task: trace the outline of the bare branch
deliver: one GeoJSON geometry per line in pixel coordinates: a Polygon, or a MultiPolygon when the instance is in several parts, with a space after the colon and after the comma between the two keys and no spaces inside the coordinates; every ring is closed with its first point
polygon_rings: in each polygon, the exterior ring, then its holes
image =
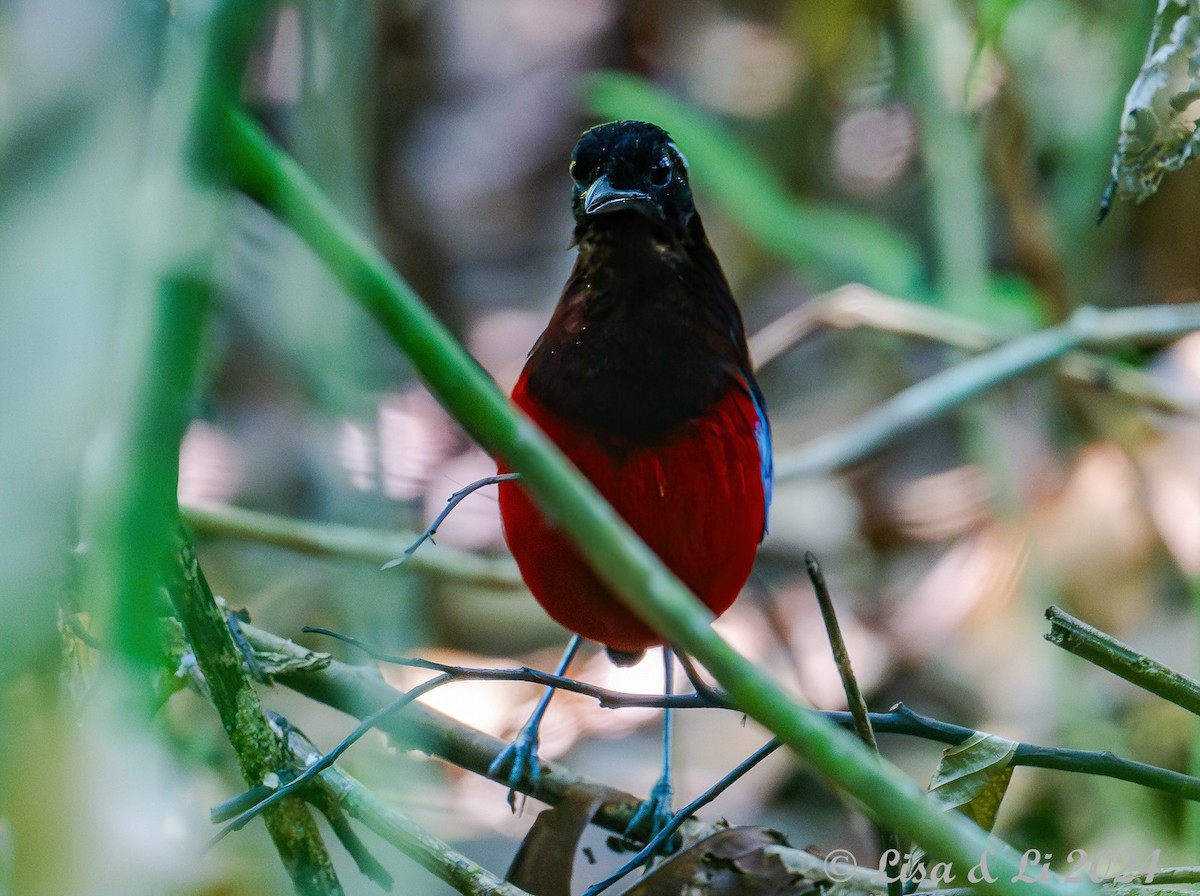
{"type": "MultiPolygon", "coordinates": [[[[376,668],[330,661],[326,668],[316,669],[301,660],[313,652],[250,625],[243,625],[244,634],[257,651],[267,649],[276,654],[291,653],[298,657],[297,670],[277,673],[277,681],[312,698],[362,719],[396,700],[397,692],[384,681],[376,668]]],[[[377,725],[404,746],[434,755],[486,778],[489,765],[507,744],[502,741],[415,702],[399,714],[386,717],[377,725]]],[[[1119,757],[1108,751],[1087,751],[1020,743],[1013,764],[1116,778],[1200,803],[1200,778],[1119,757]]],[[[463,671],[465,678],[478,673],[488,680],[507,680],[549,684],[593,697],[608,707],[737,708],[702,695],[651,696],[619,693],[528,669],[474,670],[438,665],[441,670],[463,671]]],[[[899,704],[887,712],[869,713],[872,726],[877,733],[902,734],[955,746],[977,733],[974,729],[926,717],[899,704]]],[[[603,785],[551,763],[544,763],[544,773],[537,785],[523,792],[548,804],[558,804],[572,784],[596,787],[603,785]]],[[[610,796],[597,814],[597,825],[622,834],[641,800],[609,787],[610,796]]],[[[849,712],[825,712],[827,719],[847,729],[854,725],[849,712]]]]}
{"type": "MultiPolygon", "coordinates": [[[[465,896],[528,896],[525,891],[506,882],[423,829],[399,809],[380,800],[353,777],[336,768],[327,768],[312,783],[327,799],[437,877],[465,896]]],[[[305,767],[320,751],[301,733],[290,725],[285,727],[289,749],[299,767],[305,767]]]]}
{"type": "MultiPolygon", "coordinates": [[[[977,322],[925,304],[899,299],[858,283],[847,285],[813,298],[800,307],[780,317],[757,332],[749,340],[752,354],[758,367],[765,367],[816,333],[826,329],[850,330],[867,329],[938,344],[976,354],[994,348],[1004,341],[1005,334],[977,322]]],[[[1137,403],[1166,412],[1190,415],[1200,414],[1200,404],[1196,398],[1161,378],[1134,367],[1085,351],[1073,351],[1062,358],[1055,367],[1057,375],[1068,381],[1094,389],[1117,394],[1137,403]]]]}
{"type": "Polygon", "coordinates": [[[1091,307],[1081,307],[1063,324],[1023,335],[908,387],[843,429],[817,438],[776,460],[776,476],[782,478],[809,476],[831,473],[868,458],[902,434],[942,416],[977,395],[1063,357],[1080,348],[1104,349],[1127,344],[1153,344],[1173,339],[1200,328],[1200,304],[1148,306],[1101,311],[1091,307]]]}
{"type": "Polygon", "coordinates": [[[1200,714],[1200,682],[1161,664],[1105,633],[1087,624],[1056,607],[1052,606],[1046,610],[1046,618],[1051,622],[1051,631],[1044,638],[1059,647],[1195,714],[1200,714]]]}
{"type": "MultiPolygon", "coordinates": [[[[182,517],[192,530],[201,534],[244,538],[314,555],[346,557],[382,565],[402,554],[419,535],[412,532],[378,530],[333,523],[298,520],[229,506],[192,504],[181,508],[182,517]]],[[[432,575],[477,584],[509,588],[521,587],[521,580],[514,562],[507,558],[487,558],[475,553],[438,546],[417,553],[407,564],[411,568],[432,575]]]]}
{"type": "MultiPolygon", "coordinates": [[[[200,568],[191,543],[180,536],[178,578],[171,589],[172,600],[205,681],[207,695],[216,708],[247,784],[254,788],[262,785],[266,777],[284,766],[282,747],[270,728],[257,693],[249,679],[222,610],[216,602],[200,568]]],[[[313,817],[301,799],[284,800],[265,815],[266,826],[299,891],[305,894],[335,894],[343,892],[313,817]]]]}
{"type": "MultiPolygon", "coordinates": [[[[805,558],[806,568],[823,618],[834,659],[841,680],[856,733],[877,755],[879,751],[867,704],[858,683],[823,572],[814,553],[806,551],[805,558]]],[[[901,840],[895,832],[878,827],[882,855],[902,855],[901,840]]],[[[902,896],[903,886],[897,860],[888,866],[887,887],[889,896],[902,896]]]]}

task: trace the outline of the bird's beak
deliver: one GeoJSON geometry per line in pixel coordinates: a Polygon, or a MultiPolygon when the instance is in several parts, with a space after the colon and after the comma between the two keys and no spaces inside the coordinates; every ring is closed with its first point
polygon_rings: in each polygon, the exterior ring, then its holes
{"type": "Polygon", "coordinates": [[[604,214],[622,210],[634,210],[654,214],[655,207],[651,197],[642,191],[617,189],[610,182],[607,175],[601,175],[588,188],[583,197],[583,209],[585,214],[590,215],[604,214]]]}

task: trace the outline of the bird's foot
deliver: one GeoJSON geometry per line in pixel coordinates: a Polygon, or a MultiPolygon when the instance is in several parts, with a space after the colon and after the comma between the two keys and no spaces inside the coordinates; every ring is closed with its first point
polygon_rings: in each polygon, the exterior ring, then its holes
{"type": "MultiPolygon", "coordinates": [[[[668,780],[664,779],[659,780],[652,790],[649,798],[641,804],[626,827],[623,835],[625,843],[635,849],[640,848],[640,844],[647,844],[664,830],[673,817],[672,804],[673,790],[668,780]]],[[[680,844],[679,834],[677,834],[658,847],[656,854],[666,855],[677,850],[680,844]]]]}
{"type": "Polygon", "coordinates": [[[537,753],[538,739],[536,730],[530,731],[527,727],[522,729],[514,740],[493,760],[488,769],[488,776],[508,785],[509,791],[507,799],[512,812],[518,812],[517,794],[537,787],[541,776],[541,768],[537,753]]]}

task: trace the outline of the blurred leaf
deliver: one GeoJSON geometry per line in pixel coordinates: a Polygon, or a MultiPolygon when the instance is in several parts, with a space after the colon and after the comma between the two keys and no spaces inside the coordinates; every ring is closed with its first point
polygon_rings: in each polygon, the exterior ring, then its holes
{"type": "Polygon", "coordinates": [[[992,829],[1002,800],[1012,774],[1011,762],[1017,747],[1016,742],[981,732],[976,733],[958,745],[946,749],[930,783],[929,792],[934,801],[946,809],[959,809],[986,830],[992,829]]]}
{"type": "MultiPolygon", "coordinates": [[[[0,558],[0,610],[5,620],[4,649],[0,654],[0,681],[57,668],[59,646],[55,606],[78,585],[70,549],[76,538],[80,460],[98,428],[110,393],[110,352],[116,328],[119,277],[131,236],[129,204],[140,145],[129,136],[139,133],[149,90],[137,74],[158,51],[156,35],[125,8],[83,0],[71,6],[71,16],[4,13],[2,18],[4,99],[0,106],[0,358],[0,407],[4,408],[5,438],[0,441],[0,558]]],[[[8,733],[25,738],[29,733],[0,719],[0,749],[6,749],[8,733]]],[[[104,446],[94,440],[89,460],[104,446]]]]}
{"type": "Polygon", "coordinates": [[[584,88],[588,102],[600,115],[613,119],[630,118],[653,121],[670,132],[689,160],[689,167],[706,191],[741,227],[764,246],[802,268],[817,288],[828,288],[857,280],[890,294],[913,298],[926,294],[923,266],[918,250],[908,237],[866,216],[840,208],[790,198],[783,184],[713,119],[635,76],[607,71],[593,75],[584,88]]]}
{"type": "Polygon", "coordinates": [[[787,868],[778,856],[766,852],[766,848],[787,844],[782,835],[770,829],[758,827],[738,827],[713,834],[673,857],[650,873],[638,884],[626,891],[625,896],[674,896],[681,893],[703,893],[712,896],[772,896],[813,891],[815,887],[810,883],[797,883],[797,876],[787,868]]]}
{"type": "Polygon", "coordinates": [[[976,7],[976,15],[979,40],[981,44],[991,44],[997,41],[1010,15],[1022,0],[978,0],[976,7]]]}
{"type": "Polygon", "coordinates": [[[553,808],[541,812],[521,844],[506,875],[506,880],[535,896],[570,896],[574,859],[580,839],[605,796],[602,791],[582,786],[574,786],[569,789],[563,801],[553,808]]]}
{"type": "Polygon", "coordinates": [[[1154,194],[1165,172],[1177,170],[1196,156],[1200,146],[1194,120],[1184,119],[1181,114],[1200,91],[1200,0],[1159,0],[1144,61],[1127,94],[1121,120],[1121,131],[1112,163],[1111,179],[1101,199],[1100,220],[1107,214],[1114,196],[1139,202],[1154,194]],[[1178,89],[1180,75],[1186,75],[1185,87],[1178,89]]]}
{"type": "Polygon", "coordinates": [[[994,46],[1000,41],[1002,33],[1010,15],[1022,0],[977,0],[975,11],[975,37],[969,74],[964,81],[964,90],[969,90],[969,85],[977,79],[981,62],[983,58],[984,50],[994,46]]]}
{"type": "Polygon", "coordinates": [[[1046,304],[1024,277],[999,274],[991,277],[988,286],[988,300],[983,307],[983,322],[1002,332],[1019,333],[1045,328],[1051,324],[1045,313],[1046,304]]]}

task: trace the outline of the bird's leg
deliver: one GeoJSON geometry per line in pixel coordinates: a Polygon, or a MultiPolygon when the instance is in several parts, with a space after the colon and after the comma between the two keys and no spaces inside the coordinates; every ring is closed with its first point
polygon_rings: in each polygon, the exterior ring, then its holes
{"type": "MultiPolygon", "coordinates": [[[[649,799],[642,803],[627,826],[625,832],[625,839],[646,843],[657,835],[671,821],[673,792],[671,780],[672,709],[665,707],[663,727],[663,756],[662,775],[651,791],[649,799]]],[[[673,694],[674,653],[670,647],[663,647],[664,669],[664,692],[667,697],[673,694]]],[[[672,841],[662,845],[661,850],[665,855],[677,849],[677,843],[672,841]]]]}
{"type": "MultiPolygon", "coordinates": [[[[540,766],[537,754],[539,726],[555,690],[551,685],[544,692],[533,712],[512,743],[507,746],[488,767],[488,775],[509,785],[508,803],[513,811],[517,811],[517,790],[523,785],[535,788],[540,778],[540,766]]],[[[582,637],[576,634],[570,641],[556,670],[556,675],[563,676],[582,643],[582,637]]]]}

